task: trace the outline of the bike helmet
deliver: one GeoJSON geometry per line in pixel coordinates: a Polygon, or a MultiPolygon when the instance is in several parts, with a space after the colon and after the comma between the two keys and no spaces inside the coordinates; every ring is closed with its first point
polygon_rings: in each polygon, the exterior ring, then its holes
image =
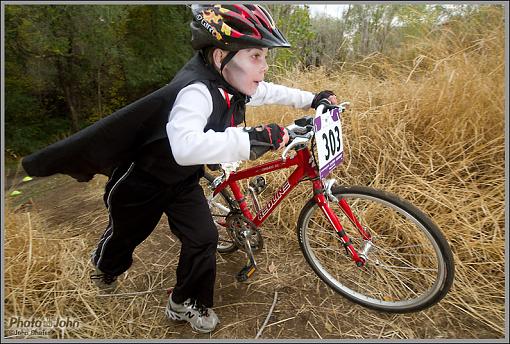
{"type": "Polygon", "coordinates": [[[276,26],[268,10],[259,5],[248,4],[244,5],[235,4],[221,5],[213,5],[197,4],[191,6],[193,17],[191,24],[192,39],[191,42],[193,49],[198,50],[212,46],[231,51],[237,51],[242,49],[260,47],[272,48],[277,47],[290,47],[290,44],[276,26]]]}

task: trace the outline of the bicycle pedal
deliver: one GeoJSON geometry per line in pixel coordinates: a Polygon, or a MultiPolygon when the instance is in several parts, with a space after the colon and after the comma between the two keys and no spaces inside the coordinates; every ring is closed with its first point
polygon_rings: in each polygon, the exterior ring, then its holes
{"type": "Polygon", "coordinates": [[[245,265],[237,275],[236,277],[239,282],[243,282],[247,280],[251,277],[256,270],[256,269],[255,265],[250,262],[246,265],[245,265]]]}

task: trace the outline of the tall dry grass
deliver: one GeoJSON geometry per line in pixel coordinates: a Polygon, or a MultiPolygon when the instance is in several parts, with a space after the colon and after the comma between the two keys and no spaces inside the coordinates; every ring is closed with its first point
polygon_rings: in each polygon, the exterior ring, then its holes
{"type": "MultiPolygon", "coordinates": [[[[311,74],[294,73],[281,78],[285,84],[312,90],[331,89],[341,98],[352,102],[352,111],[343,115],[346,161],[335,172],[340,183],[368,185],[393,192],[407,199],[427,212],[445,233],[453,248],[457,265],[454,286],[447,301],[463,315],[480,320],[499,334],[504,333],[505,305],[505,250],[505,190],[504,111],[505,107],[504,58],[504,30],[500,12],[489,8],[493,21],[480,23],[453,23],[457,30],[447,27],[438,32],[431,33],[430,39],[422,41],[414,47],[416,56],[412,64],[404,62],[393,63],[385,56],[372,55],[338,73],[329,74],[320,69],[311,74]]],[[[264,118],[289,122],[295,114],[291,111],[277,109],[286,115],[264,118]]],[[[263,116],[264,110],[259,110],[253,118],[263,116]]]]}
{"type": "MultiPolygon", "coordinates": [[[[417,205],[432,217],[450,241],[455,256],[456,274],[453,289],[437,308],[448,329],[423,329],[415,318],[391,318],[389,323],[381,325],[381,318],[370,313],[330,306],[328,313],[308,300],[290,300],[285,304],[289,311],[302,315],[305,311],[320,319],[333,338],[427,338],[437,336],[445,338],[501,338],[505,336],[505,256],[504,83],[504,28],[501,12],[495,11],[490,22],[454,23],[430,34],[430,38],[410,44],[399,59],[373,55],[352,65],[340,65],[333,72],[319,69],[305,73],[291,72],[275,80],[288,86],[311,90],[331,89],[342,99],[352,102],[351,110],[343,116],[346,161],[333,173],[339,183],[368,185],[393,192],[417,205]],[[344,311],[355,320],[356,326],[338,329],[344,311]],[[356,316],[370,321],[357,322],[356,316]]],[[[95,211],[85,212],[79,225],[64,223],[50,231],[44,214],[31,211],[16,211],[8,201],[6,207],[4,252],[5,258],[5,321],[11,317],[69,316],[82,320],[80,331],[52,331],[52,338],[179,338],[183,336],[161,320],[165,288],[172,285],[171,269],[177,258],[168,251],[177,244],[167,237],[170,247],[148,240],[158,254],[133,270],[130,281],[134,284],[144,284],[149,292],[115,298],[101,297],[87,284],[88,255],[99,234],[90,227],[106,225],[105,214],[95,211]]],[[[269,219],[264,234],[268,242],[262,254],[268,273],[260,272],[251,292],[270,286],[290,289],[298,287],[303,279],[295,274],[296,264],[303,264],[295,244],[295,224],[299,211],[310,194],[306,186],[300,186],[269,219]]],[[[264,320],[272,300],[272,295],[267,300],[247,303],[243,309],[228,304],[219,306],[232,322],[225,324],[213,338],[253,338],[255,333],[242,327],[247,321],[254,321],[254,309],[263,313],[256,322],[264,320]]],[[[311,113],[279,106],[249,109],[247,119],[249,125],[267,122],[289,123],[300,114],[311,113]]],[[[99,179],[89,185],[76,201],[87,203],[100,197],[103,179],[99,179]]],[[[281,184],[288,172],[268,176],[268,188],[262,199],[281,184]]],[[[271,327],[273,338],[280,338],[289,317],[281,320],[283,324],[271,327]]],[[[308,329],[312,339],[320,335],[310,317],[302,327],[308,329]]],[[[319,282],[304,282],[303,286],[319,291],[319,282]]],[[[267,161],[275,157],[268,154],[260,160],[267,161]]],[[[220,285],[220,292],[231,285],[220,285]]],[[[226,259],[219,257],[220,267],[226,259]]],[[[437,319],[426,313],[426,319],[437,319]]]]}

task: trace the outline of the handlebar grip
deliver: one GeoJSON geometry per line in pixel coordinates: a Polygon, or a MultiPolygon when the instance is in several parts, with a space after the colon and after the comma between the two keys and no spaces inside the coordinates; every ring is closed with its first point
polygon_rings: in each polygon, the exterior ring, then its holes
{"type": "Polygon", "coordinates": [[[327,111],[333,109],[338,108],[341,106],[334,104],[332,104],[329,100],[325,99],[323,99],[319,102],[319,106],[317,108],[321,105],[323,105],[322,112],[323,113],[327,111]]]}

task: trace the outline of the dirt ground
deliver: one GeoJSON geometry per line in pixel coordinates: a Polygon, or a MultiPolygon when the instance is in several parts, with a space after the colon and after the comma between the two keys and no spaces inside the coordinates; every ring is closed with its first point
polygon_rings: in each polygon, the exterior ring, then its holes
{"type": "MultiPolygon", "coordinates": [[[[266,247],[256,255],[259,267],[253,278],[245,283],[236,282],[235,276],[244,263],[245,255],[239,252],[217,256],[217,277],[214,309],[221,319],[220,326],[211,334],[197,334],[185,323],[175,323],[165,318],[164,309],[167,298],[166,289],[173,286],[180,245],[178,241],[170,232],[164,216],[152,235],[135,250],[134,265],[120,279],[119,296],[105,297],[105,302],[126,307],[137,299],[153,309],[150,313],[156,326],[148,330],[144,338],[191,339],[253,339],[265,321],[277,293],[278,297],[273,311],[261,335],[260,339],[369,339],[472,338],[496,338],[496,334],[484,324],[470,318],[461,310],[448,303],[448,296],[439,304],[422,312],[411,314],[387,314],[369,310],[355,304],[334,293],[314,275],[300,252],[296,237],[283,237],[277,227],[281,225],[279,218],[272,222],[274,226],[262,228],[266,247]],[[137,297],[120,295],[123,293],[140,293],[137,297]]],[[[21,182],[22,173],[8,173],[5,180],[4,190],[14,206],[15,211],[30,211],[44,217],[49,232],[62,228],[67,228],[70,236],[82,236],[90,252],[106,227],[108,217],[101,199],[105,178],[98,176],[88,183],[78,183],[69,177],[61,175],[44,178],[38,178],[26,183],[21,182]],[[23,193],[16,196],[8,196],[13,189],[23,193]]],[[[94,288],[86,275],[79,282],[86,288],[94,288]]],[[[137,314],[123,315],[136,326],[137,314]]],[[[84,334],[76,333],[73,337],[89,338],[84,334]]],[[[88,257],[83,254],[83,265],[87,266],[88,257]]],[[[118,313],[108,315],[113,318],[122,316],[118,313]]],[[[290,229],[296,224],[289,224],[290,229]]]]}

